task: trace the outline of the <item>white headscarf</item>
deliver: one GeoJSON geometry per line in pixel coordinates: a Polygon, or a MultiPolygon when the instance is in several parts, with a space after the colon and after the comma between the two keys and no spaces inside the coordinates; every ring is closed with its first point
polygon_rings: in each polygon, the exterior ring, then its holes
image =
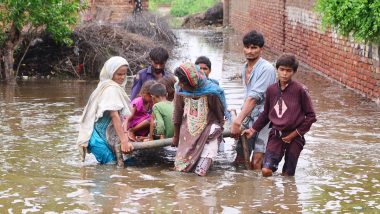
{"type": "Polygon", "coordinates": [[[84,149],[88,146],[88,142],[91,137],[94,128],[94,124],[98,119],[102,117],[105,111],[119,111],[123,115],[130,115],[130,111],[129,106],[131,101],[125,91],[126,79],[124,81],[121,85],[112,80],[114,73],[122,66],[129,66],[127,60],[118,56],[114,56],[116,57],[112,57],[106,61],[100,73],[100,81],[96,89],[92,93],[85,108],[82,116],[80,120],[80,126],[77,141],[81,155],[82,161],[83,161],[85,156],[84,149]]]}

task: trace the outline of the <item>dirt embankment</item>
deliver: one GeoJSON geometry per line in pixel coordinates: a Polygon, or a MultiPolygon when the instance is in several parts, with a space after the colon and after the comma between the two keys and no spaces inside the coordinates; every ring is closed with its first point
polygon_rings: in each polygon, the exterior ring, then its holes
{"type": "Polygon", "coordinates": [[[123,23],[115,25],[108,24],[84,23],[77,27],[72,36],[74,44],[69,47],[57,44],[47,35],[42,35],[32,43],[24,58],[22,59],[26,49],[27,45],[23,46],[19,51],[16,57],[15,68],[20,64],[19,72],[19,76],[45,76],[67,78],[76,78],[80,79],[97,78],[103,64],[109,57],[118,55],[126,58],[130,64],[130,75],[149,64],[149,53],[150,49],[156,46],[162,46],[166,48],[170,51],[174,45],[176,38],[166,22],[153,14],[146,13],[134,17],[132,16],[126,19],[123,23]]]}
{"type": "Polygon", "coordinates": [[[223,24],[223,3],[221,2],[215,5],[211,8],[209,8],[206,12],[202,13],[200,13],[186,17],[182,25],[182,27],[189,28],[199,28],[213,26],[222,26],[223,24]]]}

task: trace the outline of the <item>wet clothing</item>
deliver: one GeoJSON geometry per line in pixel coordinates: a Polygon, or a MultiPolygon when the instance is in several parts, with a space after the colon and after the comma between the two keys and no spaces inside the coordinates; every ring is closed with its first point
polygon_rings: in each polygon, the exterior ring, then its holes
{"type": "Polygon", "coordinates": [[[195,65],[191,63],[180,64],[180,69],[184,72],[191,87],[191,91],[184,90],[177,85],[174,103],[173,123],[176,131],[179,127],[179,143],[175,160],[175,170],[188,172],[194,170],[196,165],[199,165],[196,172],[200,175],[204,176],[212,163],[212,159],[216,157],[223,129],[224,119],[227,106],[225,99],[224,92],[218,85],[208,80],[203,72],[197,69],[195,65]]]}
{"type": "MultiPolygon", "coordinates": [[[[137,73],[134,79],[131,91],[130,99],[132,100],[136,98],[137,97],[144,82],[148,81],[149,80],[156,80],[152,70],[152,66],[148,66],[148,67],[141,70],[137,73]]],[[[165,70],[163,74],[163,76],[172,76],[174,75],[170,72],[165,70]]]]}
{"type": "Polygon", "coordinates": [[[173,117],[173,122],[175,127],[180,127],[179,143],[175,160],[175,170],[188,172],[193,170],[201,157],[205,157],[213,159],[217,155],[218,145],[223,129],[222,129],[224,121],[224,108],[218,97],[214,95],[208,95],[195,99],[176,94],[174,102],[175,106],[173,117]],[[204,149],[208,152],[203,153],[204,149]]]}
{"type": "MultiPolygon", "coordinates": [[[[281,136],[276,130],[272,129],[269,134],[269,138],[267,147],[263,162],[263,168],[267,168],[272,170],[273,172],[277,171],[279,163],[285,154],[285,162],[283,166],[282,173],[285,173],[290,176],[294,176],[299,156],[305,144],[305,138],[298,136],[290,143],[286,143],[282,141],[281,136]]],[[[283,133],[283,137],[289,133],[283,133]]]]}
{"type": "Polygon", "coordinates": [[[316,120],[316,116],[313,108],[312,103],[305,86],[295,81],[290,81],[283,91],[278,83],[274,84],[269,87],[266,93],[266,97],[264,110],[260,115],[253,125],[252,128],[259,132],[268,122],[271,122],[272,129],[267,148],[268,150],[265,155],[263,166],[275,171],[277,166],[284,154],[285,154],[285,164],[283,170],[285,172],[289,175],[294,175],[297,162],[299,155],[305,143],[304,134],[308,132],[311,126],[316,120]],[[297,131],[298,135],[289,145],[280,139],[295,130],[297,131]]]}
{"type": "Polygon", "coordinates": [[[91,152],[99,163],[104,164],[109,163],[116,162],[115,155],[114,155],[112,150],[107,142],[106,133],[107,127],[110,125],[111,119],[109,112],[105,112],[102,118],[101,118],[95,123],[93,132],[89,141],[88,148],[89,152],[91,152]]]}
{"type": "MultiPolygon", "coordinates": [[[[250,76],[247,83],[245,80],[246,74],[247,65],[246,63],[242,71],[243,86],[245,84],[245,99],[251,97],[256,100],[256,105],[248,116],[244,119],[242,126],[243,129],[247,129],[252,126],[254,121],[258,118],[259,114],[264,110],[265,93],[268,87],[272,84],[276,82],[276,73],[275,69],[271,63],[261,57],[254,66],[250,76]]],[[[268,125],[260,132],[254,137],[248,140],[249,151],[252,152],[252,151],[256,152],[265,153],[267,143],[270,129],[268,125]]],[[[242,156],[242,147],[239,141],[236,149],[239,156],[242,156]]]]}
{"type": "Polygon", "coordinates": [[[174,132],[174,128],[172,120],[173,116],[174,107],[172,102],[166,101],[162,102],[160,102],[156,103],[153,107],[153,113],[155,121],[153,122],[155,123],[154,132],[155,135],[163,135],[166,137],[164,138],[169,138],[173,137],[174,132]]]}
{"type": "MultiPolygon", "coordinates": [[[[77,142],[82,161],[84,161],[85,155],[85,148],[89,146],[89,141],[97,141],[97,139],[105,139],[102,134],[104,130],[99,128],[99,126],[104,127],[110,123],[107,118],[106,112],[114,111],[118,111],[120,116],[122,117],[130,115],[130,111],[129,107],[130,101],[125,91],[126,78],[122,84],[119,84],[112,80],[114,73],[122,66],[128,66],[128,62],[122,57],[112,57],[104,64],[99,77],[100,81],[96,89],[92,93],[84,110],[81,118],[77,142]],[[96,122],[100,121],[99,124],[96,122]]],[[[108,151],[104,149],[104,154],[100,154],[100,156],[108,156],[108,151]]],[[[114,126],[107,126],[112,129],[114,126]]]]}
{"type": "MultiPolygon", "coordinates": [[[[144,104],[142,97],[137,97],[131,102],[131,106],[136,109],[133,117],[132,119],[131,117],[128,123],[128,129],[132,128],[136,126],[142,122],[146,120],[150,121],[151,118],[152,108],[145,109],[144,104]]],[[[140,130],[135,133],[137,135],[142,136],[146,136],[149,132],[149,130],[147,129],[145,130],[140,130]]]]}

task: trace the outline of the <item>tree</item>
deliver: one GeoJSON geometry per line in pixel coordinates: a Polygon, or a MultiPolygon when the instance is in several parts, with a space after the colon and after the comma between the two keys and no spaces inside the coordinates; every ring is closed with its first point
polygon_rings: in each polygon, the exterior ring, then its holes
{"type": "Polygon", "coordinates": [[[3,78],[9,81],[15,81],[16,75],[14,69],[14,53],[20,45],[25,39],[32,40],[36,33],[44,30],[50,34],[55,41],[69,45],[73,42],[70,38],[73,28],[79,19],[79,12],[86,6],[79,0],[0,0],[0,26],[2,29],[0,33],[0,60],[3,64],[3,78]]]}
{"type": "Polygon", "coordinates": [[[328,27],[335,27],[339,33],[345,36],[352,35],[354,39],[358,41],[365,42],[373,42],[375,43],[380,42],[380,0],[318,0],[316,3],[316,9],[322,17],[322,22],[323,26],[328,27]]]}

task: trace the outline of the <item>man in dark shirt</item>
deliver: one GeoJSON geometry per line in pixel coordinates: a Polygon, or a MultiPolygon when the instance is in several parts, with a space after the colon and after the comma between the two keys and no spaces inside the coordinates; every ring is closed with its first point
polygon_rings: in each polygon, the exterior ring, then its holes
{"type": "Polygon", "coordinates": [[[299,156],[305,144],[304,134],[308,132],[311,126],[316,120],[316,116],[313,108],[312,103],[305,86],[297,82],[292,80],[292,76],[296,73],[298,66],[298,62],[294,55],[284,54],[276,61],[276,66],[279,82],[268,87],[263,111],[250,129],[243,131],[242,134],[246,134],[248,138],[252,137],[255,133],[259,131],[271,121],[272,127],[270,133],[266,152],[264,158],[262,173],[264,177],[271,176],[273,172],[277,170],[279,162],[285,154],[285,162],[282,171],[282,175],[287,176],[294,176],[299,156]]]}
{"type": "Polygon", "coordinates": [[[139,71],[135,76],[131,91],[130,99],[132,100],[137,97],[144,82],[148,81],[149,80],[158,80],[164,77],[165,76],[175,76],[170,72],[166,70],[165,69],[165,65],[169,57],[167,50],[161,47],[156,47],[151,50],[149,54],[151,61],[151,65],[139,71]]]}

